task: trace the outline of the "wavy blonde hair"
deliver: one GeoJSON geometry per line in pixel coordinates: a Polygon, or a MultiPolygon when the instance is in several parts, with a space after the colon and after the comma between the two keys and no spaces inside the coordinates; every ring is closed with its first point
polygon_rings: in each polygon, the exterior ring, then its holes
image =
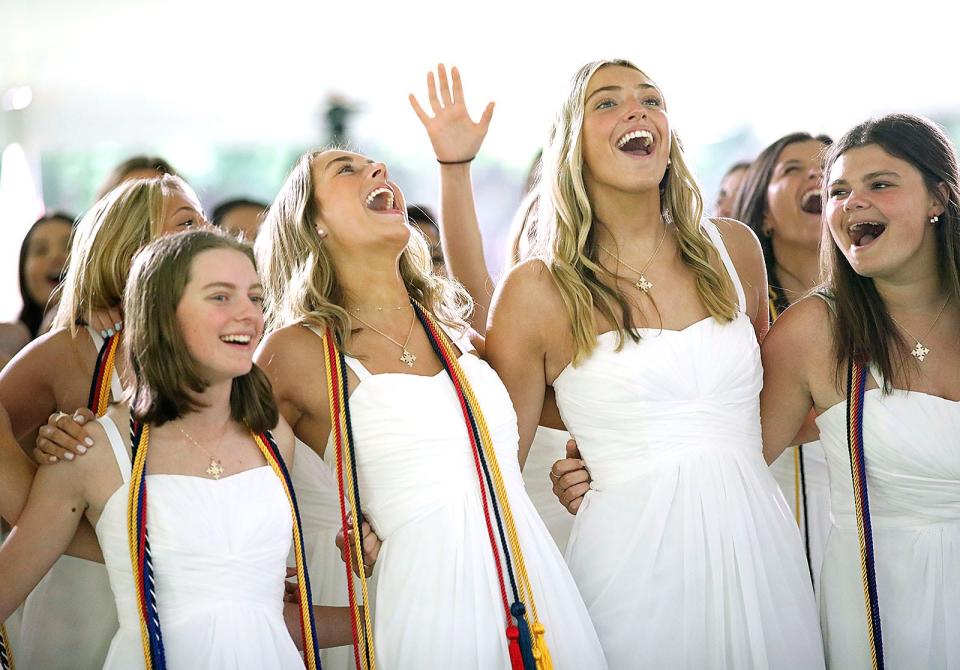
{"type": "Polygon", "coordinates": [[[104,196],[81,218],[74,231],[67,263],[68,269],[60,289],[62,298],[52,327],[68,327],[76,334],[79,325],[87,324],[93,312],[111,308],[121,304],[132,260],[139,249],[160,236],[163,226],[167,196],[175,189],[190,195],[192,190],[181,178],[172,175],[164,175],[155,178],[130,180],[122,183],[104,196]]]}
{"type": "MultiPolygon", "coordinates": [[[[607,66],[621,66],[645,73],[627,60],[601,60],[585,64],[573,77],[569,94],[554,123],[544,153],[540,180],[538,185],[539,209],[536,216],[537,250],[544,256],[568,313],[574,346],[573,363],[580,363],[591,353],[597,342],[595,309],[612,324],[622,324],[623,329],[618,331],[618,350],[624,345],[626,337],[639,342],[640,336],[632,322],[628,299],[625,293],[604,283],[602,279],[612,280],[615,275],[599,264],[593,211],[583,178],[582,131],[588,82],[597,71],[607,66]]],[[[674,223],[682,260],[695,273],[698,296],[712,316],[723,322],[734,320],[737,310],[733,284],[708,236],[701,228],[704,198],[687,164],[676,133],[671,132],[670,164],[660,186],[661,207],[665,221],[674,223]]]]}
{"type": "MultiPolygon", "coordinates": [[[[265,309],[267,329],[272,330],[296,323],[310,324],[322,329],[330,326],[344,349],[350,346],[351,318],[344,307],[345,293],[339,281],[328,249],[317,231],[320,205],[314,196],[314,164],[329,149],[304,154],[294,167],[269,210],[256,240],[255,250],[266,294],[265,309]]],[[[448,326],[464,329],[473,304],[465,290],[455,281],[432,273],[432,263],[429,245],[421,232],[411,225],[410,239],[399,259],[399,272],[409,295],[448,326]]]]}

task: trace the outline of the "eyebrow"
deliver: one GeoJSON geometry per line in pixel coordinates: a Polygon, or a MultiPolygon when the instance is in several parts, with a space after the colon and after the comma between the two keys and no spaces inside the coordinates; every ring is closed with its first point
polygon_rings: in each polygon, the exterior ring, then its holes
{"type": "MultiPolygon", "coordinates": [[[[332,166],[337,163],[350,163],[357,157],[348,155],[344,155],[331,160],[324,168],[324,171],[326,171],[332,166]]],[[[367,162],[368,164],[373,163],[373,161],[368,159],[367,162]]]]}
{"type": "MultiPolygon", "coordinates": [[[[595,94],[602,92],[618,92],[623,90],[623,87],[616,85],[611,85],[603,87],[597,89],[588,95],[585,102],[589,101],[595,94]]],[[[659,90],[654,85],[647,83],[644,83],[637,85],[636,89],[651,89],[656,90],[659,94],[659,90]]]]}
{"type": "MultiPolygon", "coordinates": [[[[228,282],[212,282],[202,287],[204,291],[213,288],[236,289],[238,285],[228,282]]],[[[258,283],[251,284],[249,288],[252,289],[263,289],[262,284],[258,283]]]]}
{"type": "MultiPolygon", "coordinates": [[[[887,176],[900,177],[900,174],[889,170],[882,170],[869,173],[863,176],[863,181],[878,178],[876,177],[887,176]]],[[[839,178],[830,182],[830,186],[840,183],[847,183],[847,179],[839,178]]]]}

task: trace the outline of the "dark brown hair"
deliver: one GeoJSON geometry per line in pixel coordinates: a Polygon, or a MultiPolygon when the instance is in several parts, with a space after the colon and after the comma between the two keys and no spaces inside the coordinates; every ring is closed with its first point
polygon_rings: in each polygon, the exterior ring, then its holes
{"type": "Polygon", "coordinates": [[[97,201],[125,180],[131,172],[142,170],[153,170],[160,176],[168,174],[178,177],[178,173],[170,163],[162,157],[145,155],[135,155],[115,166],[97,191],[97,201]]]}
{"type": "MultiPolygon", "coordinates": [[[[853,128],[827,151],[823,173],[827,175],[838,158],[849,150],[874,144],[890,155],[907,162],[919,171],[928,190],[945,208],[934,228],[938,252],[938,270],[941,283],[952,301],[960,300],[960,183],[956,153],[943,131],[925,118],[907,114],[892,114],[864,122],[853,128]],[[945,201],[939,190],[944,188],[947,192],[945,201]]],[[[847,361],[871,362],[879,368],[884,380],[884,391],[892,390],[895,372],[911,361],[908,356],[909,347],[889,315],[872,279],[857,275],[837,245],[827,242],[829,231],[825,231],[824,242],[821,246],[821,262],[834,305],[834,341],[838,359],[838,381],[844,376],[847,361]]]]}
{"type": "Polygon", "coordinates": [[[771,286],[779,286],[779,280],[775,273],[776,262],[772,240],[763,230],[763,220],[768,210],[767,191],[772,180],[777,163],[784,149],[793,144],[809,141],[818,141],[825,145],[831,145],[832,139],[825,135],[814,136],[805,132],[795,132],[782,137],[766,147],[748,167],[733,206],[733,217],[747,225],[754,231],[760,242],[767,270],[768,282],[771,286]]]}
{"type": "MultiPolygon", "coordinates": [[[[55,303],[59,296],[59,291],[51,292],[51,300],[46,304],[41,304],[36,301],[28,290],[25,273],[25,268],[32,236],[41,225],[54,221],[64,221],[71,229],[71,236],[75,218],[71,215],[61,212],[54,212],[38,219],[27,232],[22,242],[19,254],[18,269],[18,276],[20,293],[23,305],[18,319],[29,329],[31,340],[37,337],[47,309],[51,303],[55,303]]],[[[65,263],[63,270],[65,273],[66,267],[65,263]]]]}
{"type": "MultiPolygon", "coordinates": [[[[193,261],[202,252],[217,249],[231,249],[241,252],[255,264],[253,252],[250,246],[216,229],[208,228],[165,236],[144,247],[134,259],[124,297],[126,361],[134,376],[134,384],[127,393],[132,415],[140,421],[157,425],[176,419],[201,407],[192,395],[203,392],[209,384],[197,371],[197,363],[188,351],[178,324],[176,310],[190,278],[193,261]]],[[[257,433],[274,428],[278,421],[278,412],[268,378],[254,365],[247,374],[234,378],[230,397],[231,417],[257,433]]]]}

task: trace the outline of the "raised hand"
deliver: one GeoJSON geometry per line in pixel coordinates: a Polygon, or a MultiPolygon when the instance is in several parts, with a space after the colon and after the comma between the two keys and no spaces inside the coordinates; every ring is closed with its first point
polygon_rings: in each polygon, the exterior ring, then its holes
{"type": "Polygon", "coordinates": [[[437,159],[441,162],[462,163],[468,162],[476,156],[487,133],[493,113],[494,102],[488,103],[479,121],[475,122],[471,119],[466,106],[460,73],[456,67],[451,68],[452,87],[444,65],[438,65],[439,93],[438,97],[437,81],[432,71],[427,76],[427,89],[428,99],[433,115],[428,114],[421,106],[414,95],[410,94],[409,99],[412,107],[427,131],[437,159]]]}

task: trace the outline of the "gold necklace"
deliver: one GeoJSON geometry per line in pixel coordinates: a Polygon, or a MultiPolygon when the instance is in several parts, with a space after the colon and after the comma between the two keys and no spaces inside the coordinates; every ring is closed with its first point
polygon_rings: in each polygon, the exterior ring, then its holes
{"type": "Polygon", "coordinates": [[[355,314],[353,317],[380,335],[401,348],[402,353],[399,359],[401,362],[412,368],[417,359],[416,355],[411,352],[407,349],[412,333],[413,328],[416,321],[416,314],[412,315],[410,326],[406,339],[403,344],[396,340],[355,314]]]}
{"type": "Polygon", "coordinates": [[[639,275],[634,285],[639,290],[645,294],[649,294],[655,285],[645,277],[645,271],[647,270],[659,251],[665,238],[667,229],[666,221],[665,223],[655,250],[645,264],[642,269],[635,268],[624,261],[616,254],[610,251],[603,246],[598,244],[599,248],[611,257],[615,258],[618,264],[621,264],[639,275]]]}
{"type": "Polygon", "coordinates": [[[413,306],[409,303],[394,307],[372,306],[359,306],[351,308],[348,310],[359,315],[361,309],[372,309],[378,312],[391,311],[398,311],[404,309],[410,308],[413,306]]]}
{"type": "MultiPolygon", "coordinates": [[[[219,480],[220,477],[225,471],[220,460],[215,458],[212,454],[201,446],[190,434],[186,432],[178,422],[177,426],[180,431],[196,448],[206,454],[210,461],[209,465],[204,472],[209,475],[215,480],[219,480]]],[[[220,440],[222,443],[223,433],[220,440]]]]}
{"type": "Polygon", "coordinates": [[[938,313],[933,323],[928,329],[922,338],[915,338],[893,315],[888,312],[890,317],[899,328],[911,338],[916,340],[916,345],[910,354],[922,363],[931,350],[922,343],[922,340],[927,338],[939,321],[949,301],[949,296],[948,296],[938,313]]]}

